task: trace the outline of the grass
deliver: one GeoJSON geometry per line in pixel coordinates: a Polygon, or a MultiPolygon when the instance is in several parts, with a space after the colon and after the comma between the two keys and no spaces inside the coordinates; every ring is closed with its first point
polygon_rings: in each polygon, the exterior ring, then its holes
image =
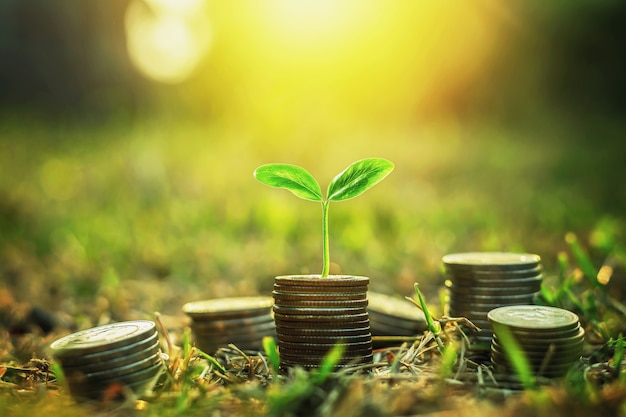
{"type": "Polygon", "coordinates": [[[205,415],[210,412],[226,415],[397,415],[452,410],[455,414],[576,415],[600,411],[625,415],[623,269],[626,262],[624,210],[626,198],[617,188],[622,153],[578,141],[569,149],[555,132],[540,132],[532,143],[524,133],[474,127],[466,129],[408,129],[362,131],[339,140],[284,142],[223,126],[145,122],[124,126],[58,128],[6,120],[0,132],[0,320],[3,330],[21,321],[26,334],[0,337],[0,415],[38,415],[62,412],[66,415],[205,415]],[[235,346],[217,353],[197,351],[185,330],[180,306],[193,299],[270,293],[274,275],[319,271],[319,221],[316,207],[295,204],[287,194],[265,192],[252,178],[254,168],[266,162],[288,162],[310,167],[316,177],[327,178],[353,160],[371,156],[388,157],[397,167],[384,186],[334,209],[330,240],[334,262],[330,271],[370,276],[373,290],[410,296],[418,282],[423,307],[432,319],[430,332],[416,336],[415,342],[377,352],[375,365],[352,374],[318,375],[295,371],[287,376],[278,373],[269,340],[265,352],[240,352],[235,346]],[[539,302],[564,307],[578,313],[588,333],[584,360],[563,380],[515,395],[500,380],[468,357],[463,334],[472,331],[460,322],[446,322],[436,301],[442,282],[439,263],[443,254],[466,250],[506,250],[535,252],[542,256],[546,280],[539,302]],[[154,317],[158,310],[165,347],[170,340],[169,388],[138,398],[121,392],[125,401],[106,404],[75,404],[63,393],[63,381],[51,379],[47,362],[29,361],[50,358],[45,347],[61,333],[110,321],[154,317]],[[33,305],[53,312],[66,326],[50,334],[43,334],[23,319],[33,305]]]}

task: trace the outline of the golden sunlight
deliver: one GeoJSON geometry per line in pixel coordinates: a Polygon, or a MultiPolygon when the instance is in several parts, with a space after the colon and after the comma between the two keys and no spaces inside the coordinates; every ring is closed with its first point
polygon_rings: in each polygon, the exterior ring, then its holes
{"type": "Polygon", "coordinates": [[[134,65],[146,76],[157,81],[168,83],[178,83],[188,78],[195,69],[210,47],[211,35],[208,21],[202,12],[204,1],[197,0],[133,0],[128,7],[126,15],[127,46],[130,58],[134,65]]]}

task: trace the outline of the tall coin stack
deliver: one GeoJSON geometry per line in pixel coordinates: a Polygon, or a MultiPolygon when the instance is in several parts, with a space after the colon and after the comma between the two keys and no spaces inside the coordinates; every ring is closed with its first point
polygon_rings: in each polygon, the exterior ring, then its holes
{"type": "Polygon", "coordinates": [[[524,353],[536,376],[542,376],[550,378],[563,376],[582,355],[584,336],[584,329],[580,326],[578,316],[571,312],[560,308],[541,306],[508,306],[495,309],[488,313],[488,318],[494,330],[494,334],[491,349],[491,357],[495,371],[501,371],[506,374],[514,374],[514,370],[510,364],[505,350],[506,346],[502,343],[500,333],[501,326],[507,328],[524,353]]]}
{"type": "Polygon", "coordinates": [[[153,384],[164,369],[163,360],[155,324],[150,321],[128,321],[93,328],[71,334],[55,341],[50,346],[54,358],[60,362],[71,393],[74,397],[81,399],[102,399],[103,393],[115,383],[131,389],[137,393],[153,384]]]}
{"type": "MultiPolygon", "coordinates": [[[[370,291],[368,295],[369,304],[368,309],[372,336],[404,336],[408,337],[415,336],[423,332],[427,327],[425,318],[423,312],[410,302],[404,299],[370,291]]],[[[377,343],[382,346],[386,343],[377,343]]]]}
{"type": "Polygon", "coordinates": [[[367,309],[367,290],[370,278],[351,276],[336,276],[325,278],[314,276],[284,276],[275,278],[273,295],[274,299],[274,315],[281,363],[282,367],[300,366],[306,368],[314,368],[319,366],[325,356],[334,345],[341,345],[345,348],[343,356],[337,367],[347,367],[369,363],[373,360],[370,326],[367,309]]]}
{"type": "Polygon", "coordinates": [[[534,296],[540,291],[542,279],[539,255],[520,253],[492,252],[469,252],[465,253],[450,254],[443,257],[443,261],[449,298],[448,303],[449,315],[455,317],[465,317],[482,330],[474,337],[473,351],[488,351],[491,342],[492,332],[486,315],[490,310],[503,306],[532,304],[534,296]]]}
{"type": "Polygon", "coordinates": [[[275,337],[275,326],[271,312],[273,301],[272,297],[260,296],[258,297],[237,297],[206,300],[187,303],[183,307],[183,311],[192,318],[191,328],[193,333],[196,345],[202,350],[211,354],[215,353],[218,349],[231,343],[244,350],[260,350],[262,346],[262,339],[266,336],[275,337]]]}

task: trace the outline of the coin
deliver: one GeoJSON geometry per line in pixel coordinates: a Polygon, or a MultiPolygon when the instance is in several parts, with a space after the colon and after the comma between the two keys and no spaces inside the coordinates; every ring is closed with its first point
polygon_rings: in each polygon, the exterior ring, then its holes
{"type": "Polygon", "coordinates": [[[449,302],[452,303],[474,303],[478,304],[487,303],[514,302],[526,302],[534,296],[535,296],[535,293],[530,293],[515,295],[498,295],[500,296],[492,295],[485,296],[483,295],[459,295],[451,292],[448,294],[449,302]]]}
{"type": "Polygon", "coordinates": [[[257,316],[269,311],[274,302],[271,297],[260,296],[256,297],[237,297],[205,300],[186,303],[183,307],[183,311],[188,315],[194,319],[197,317],[203,319],[214,317],[221,319],[232,318],[237,318],[257,316]]]}
{"type": "MultiPolygon", "coordinates": [[[[281,365],[289,367],[294,366],[300,366],[306,368],[316,368],[321,364],[326,355],[308,356],[303,357],[299,356],[292,356],[286,355],[285,357],[281,356],[281,365]]],[[[335,366],[335,368],[345,368],[353,366],[356,364],[361,364],[372,363],[373,359],[371,351],[369,354],[365,354],[352,356],[345,356],[341,358],[335,366]]]]}
{"type": "Polygon", "coordinates": [[[115,348],[141,341],[156,332],[156,326],[152,321],[134,321],[115,323],[97,327],[77,332],[61,338],[53,342],[50,346],[53,355],[58,359],[62,359],[69,356],[73,357],[85,355],[91,353],[107,351],[115,348]]]}
{"type": "Polygon", "coordinates": [[[534,268],[538,266],[540,262],[540,257],[534,254],[522,253],[492,252],[469,252],[465,253],[457,253],[445,255],[442,259],[443,263],[448,267],[460,269],[501,270],[514,270],[534,268]]]}
{"type": "Polygon", "coordinates": [[[235,327],[221,328],[209,325],[198,323],[192,323],[191,327],[194,332],[196,332],[208,335],[224,336],[233,335],[240,335],[248,333],[252,333],[275,329],[275,324],[273,320],[264,322],[253,325],[235,327]]]}
{"type": "MultiPolygon", "coordinates": [[[[546,354],[549,351],[561,353],[576,352],[581,352],[584,344],[584,337],[579,339],[570,339],[560,344],[554,343],[542,343],[538,341],[534,344],[526,343],[521,346],[526,353],[546,354]]],[[[492,342],[495,347],[502,351],[505,350],[496,334],[492,342]]]]}
{"type": "Polygon", "coordinates": [[[577,315],[569,311],[554,307],[527,305],[519,305],[496,308],[488,313],[488,318],[490,322],[504,325],[512,329],[539,331],[554,331],[555,329],[564,330],[577,327],[580,323],[577,315]]]}
{"type": "Polygon", "coordinates": [[[274,307],[275,318],[277,315],[286,316],[346,316],[344,315],[354,316],[359,314],[363,314],[367,315],[367,310],[365,306],[359,307],[333,308],[313,307],[287,307],[276,305],[274,307]]]}
{"type": "Polygon", "coordinates": [[[358,335],[370,332],[370,326],[364,325],[361,327],[352,327],[354,326],[338,328],[294,328],[281,326],[277,329],[277,333],[289,336],[310,336],[314,337],[318,336],[337,335],[345,334],[346,335],[358,335]]]}
{"type": "Polygon", "coordinates": [[[65,374],[76,370],[82,373],[87,373],[105,369],[109,369],[114,368],[132,363],[155,354],[160,353],[159,342],[160,341],[156,340],[153,344],[144,350],[115,357],[105,357],[104,359],[86,360],[82,363],[77,364],[70,364],[62,363],[65,374]]]}
{"type": "Polygon", "coordinates": [[[510,301],[504,300],[499,300],[496,302],[486,302],[482,303],[472,302],[462,302],[458,301],[450,302],[450,307],[456,310],[465,311],[473,310],[471,311],[481,312],[486,315],[491,310],[505,306],[527,305],[531,303],[533,299],[533,295],[528,295],[526,299],[522,299],[510,301]]]}
{"type": "Polygon", "coordinates": [[[299,308],[313,308],[336,309],[344,309],[365,308],[369,304],[366,298],[358,300],[331,300],[327,301],[313,300],[276,300],[277,309],[292,307],[299,308]]]}
{"type": "Polygon", "coordinates": [[[314,293],[304,293],[281,291],[274,290],[272,293],[275,300],[287,300],[320,301],[354,300],[362,300],[367,298],[367,291],[344,293],[346,292],[314,293]]]}
{"type": "Polygon", "coordinates": [[[338,275],[324,278],[314,275],[295,275],[293,276],[281,276],[275,277],[275,284],[286,286],[304,287],[311,286],[319,288],[322,287],[347,287],[364,286],[369,284],[369,278],[365,277],[345,275],[346,276],[338,275]]]}
{"type": "Polygon", "coordinates": [[[537,346],[546,346],[550,344],[553,344],[558,346],[562,345],[566,345],[574,343],[582,343],[584,340],[584,329],[580,328],[578,333],[574,336],[564,337],[551,337],[549,332],[543,332],[544,338],[539,338],[525,337],[519,336],[514,333],[513,334],[518,343],[526,347],[537,346]]]}
{"type": "Polygon", "coordinates": [[[367,332],[359,335],[344,335],[340,334],[336,335],[316,336],[300,336],[302,335],[295,336],[280,334],[277,335],[278,340],[281,341],[292,342],[300,344],[331,344],[339,342],[339,341],[347,343],[360,342],[371,342],[371,333],[367,332]]]}
{"type": "Polygon", "coordinates": [[[328,329],[335,328],[339,329],[348,328],[357,328],[367,326],[369,326],[369,320],[366,313],[355,318],[351,316],[329,317],[305,316],[305,318],[295,320],[293,316],[286,316],[286,319],[282,319],[280,316],[275,318],[276,327],[278,332],[282,329],[328,329]]]}
{"type": "Polygon", "coordinates": [[[540,285],[543,279],[541,275],[525,277],[513,277],[497,279],[495,278],[491,279],[471,278],[448,274],[444,277],[451,281],[452,285],[462,287],[488,287],[492,288],[497,287],[531,286],[540,285]]]}
{"type": "Polygon", "coordinates": [[[521,286],[494,286],[490,284],[483,285],[461,286],[446,280],[445,286],[450,294],[467,295],[494,296],[518,295],[538,292],[541,287],[541,281],[537,281],[533,284],[521,286]]]}
{"type": "Polygon", "coordinates": [[[274,291],[281,293],[304,294],[310,294],[318,296],[324,296],[338,293],[350,296],[366,294],[368,289],[368,285],[344,286],[326,286],[308,285],[310,286],[303,285],[293,286],[274,284],[274,291]]]}
{"type": "Polygon", "coordinates": [[[370,303],[369,306],[370,310],[379,314],[397,318],[415,321],[423,321],[425,320],[423,312],[416,306],[409,301],[405,299],[374,292],[369,292],[368,297],[370,303]]]}

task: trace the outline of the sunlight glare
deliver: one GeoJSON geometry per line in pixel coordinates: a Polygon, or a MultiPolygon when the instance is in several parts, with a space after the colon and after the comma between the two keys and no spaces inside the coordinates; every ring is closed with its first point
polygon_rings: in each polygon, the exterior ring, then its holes
{"type": "Polygon", "coordinates": [[[203,15],[199,12],[203,2],[196,0],[149,0],[145,3],[139,0],[134,0],[128,7],[126,17],[127,45],[130,57],[135,66],[145,75],[154,80],[167,83],[178,83],[189,77],[209,48],[211,36],[208,23],[203,15]]]}

